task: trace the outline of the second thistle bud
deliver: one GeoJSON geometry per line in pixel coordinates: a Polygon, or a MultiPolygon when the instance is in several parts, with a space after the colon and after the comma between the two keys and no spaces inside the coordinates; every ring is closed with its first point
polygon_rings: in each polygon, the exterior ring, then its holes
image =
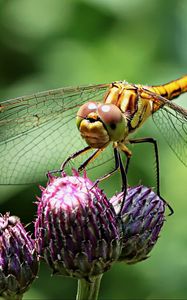
{"type": "Polygon", "coordinates": [[[123,193],[120,193],[110,199],[110,201],[114,206],[117,214],[121,210],[121,216],[123,231],[123,248],[119,260],[125,262],[129,264],[135,263],[143,260],[147,258],[149,253],[155,245],[164,222],[165,203],[163,201],[154,191],[147,187],[139,185],[139,186],[131,187],[127,189],[127,194],[122,208],[123,198],[123,193]]]}
{"type": "Polygon", "coordinates": [[[93,187],[93,183],[86,176],[80,177],[75,171],[72,177],[64,174],[61,178],[50,177],[50,181],[45,189],[43,187],[41,199],[39,199],[37,217],[35,224],[35,235],[37,242],[38,253],[44,258],[56,274],[88,279],[104,272],[110,268],[113,262],[117,260],[121,252],[121,228],[117,218],[113,205],[107,199],[105,195],[97,186],[93,187]]]}

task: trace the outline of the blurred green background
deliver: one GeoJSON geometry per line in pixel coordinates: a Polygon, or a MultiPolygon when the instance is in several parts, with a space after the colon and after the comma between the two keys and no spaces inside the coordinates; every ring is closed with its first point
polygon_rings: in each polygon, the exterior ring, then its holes
{"type": "MultiPolygon", "coordinates": [[[[2,100],[44,90],[65,86],[70,86],[93,83],[102,83],[125,79],[129,82],[147,84],[161,84],[177,78],[186,73],[187,57],[187,0],[181,0],[89,0],[42,0],[38,1],[34,0],[0,0],[0,95],[2,100]]],[[[175,213],[172,217],[167,217],[160,239],[151,253],[151,257],[146,261],[133,266],[117,264],[108,272],[103,277],[99,299],[187,299],[187,217],[186,180],[187,170],[175,156],[150,119],[139,134],[141,136],[154,136],[159,141],[159,146],[161,173],[161,192],[163,197],[168,200],[174,209],[175,213]]],[[[36,195],[41,195],[37,186],[22,187],[0,186],[1,213],[8,211],[19,216],[25,224],[31,223],[36,213],[36,208],[33,204],[36,195]]],[[[39,276],[28,293],[25,295],[25,299],[75,299],[77,281],[72,279],[60,277],[50,277],[50,270],[43,264],[39,276]]],[[[152,152],[149,145],[137,145],[133,150],[134,156],[129,175],[129,181],[131,185],[141,182],[148,185],[155,186],[155,172],[152,152]]],[[[101,185],[110,196],[119,188],[119,176],[115,175],[101,185]]],[[[180,96],[180,104],[187,107],[187,95],[180,96]]]]}

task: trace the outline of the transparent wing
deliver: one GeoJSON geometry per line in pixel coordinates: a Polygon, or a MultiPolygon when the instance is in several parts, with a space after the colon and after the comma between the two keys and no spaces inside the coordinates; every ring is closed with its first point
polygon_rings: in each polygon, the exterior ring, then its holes
{"type": "Polygon", "coordinates": [[[167,142],[176,155],[182,163],[186,166],[187,166],[187,117],[177,112],[165,107],[153,114],[153,119],[156,125],[161,132],[164,136],[167,142]]]}
{"type": "MultiPolygon", "coordinates": [[[[102,101],[105,93],[109,85],[105,84],[102,85],[95,85],[82,87],[59,89],[40,93],[30,96],[22,97],[6,101],[0,103],[0,184],[23,184],[27,183],[38,182],[45,179],[45,175],[48,170],[58,169],[63,161],[71,154],[86,146],[79,133],[76,127],[75,121],[76,113],[80,105],[90,100],[98,101],[102,101]]],[[[111,157],[111,153],[109,149],[108,153],[103,154],[92,166],[102,165],[111,157]]],[[[78,158],[76,162],[78,164],[87,157],[82,158],[78,158]]]]}
{"type": "Polygon", "coordinates": [[[158,128],[165,138],[167,142],[176,155],[183,164],[187,167],[187,110],[181,107],[175,103],[163,97],[151,92],[146,89],[143,90],[151,96],[157,110],[153,114],[153,120],[158,128]]]}

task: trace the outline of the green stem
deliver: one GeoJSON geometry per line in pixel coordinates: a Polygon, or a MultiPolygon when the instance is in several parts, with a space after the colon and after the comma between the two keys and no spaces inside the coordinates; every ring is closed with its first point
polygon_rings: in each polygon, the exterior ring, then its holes
{"type": "Polygon", "coordinates": [[[85,280],[86,279],[79,279],[78,282],[78,286],[76,300],[97,300],[99,292],[101,279],[103,274],[100,275],[96,277],[92,277],[90,282],[85,280]]]}

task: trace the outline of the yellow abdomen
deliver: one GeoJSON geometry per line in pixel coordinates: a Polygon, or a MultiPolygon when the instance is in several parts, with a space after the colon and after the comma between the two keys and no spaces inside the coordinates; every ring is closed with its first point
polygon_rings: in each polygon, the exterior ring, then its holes
{"type": "Polygon", "coordinates": [[[149,90],[155,92],[155,93],[164,97],[170,100],[171,100],[177,97],[183,93],[187,92],[187,75],[185,75],[185,76],[162,85],[148,87],[149,90]]]}

